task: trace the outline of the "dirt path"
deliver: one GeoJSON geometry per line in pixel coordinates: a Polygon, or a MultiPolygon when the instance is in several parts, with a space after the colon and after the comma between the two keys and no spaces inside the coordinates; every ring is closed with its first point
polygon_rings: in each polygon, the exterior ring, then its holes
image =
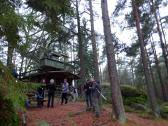
{"type": "MultiPolygon", "coordinates": [[[[120,126],[120,125],[117,121],[111,120],[111,116],[110,112],[111,110],[109,108],[104,110],[103,111],[100,118],[99,119],[95,118],[94,113],[85,111],[85,104],[80,102],[74,102],[76,103],[71,103],[64,105],[55,105],[55,107],[53,108],[45,108],[47,107],[39,108],[34,108],[28,109],[27,114],[27,126],[120,126]]],[[[162,120],[154,120],[144,119],[139,117],[135,114],[127,113],[128,120],[129,120],[127,124],[124,126],[168,126],[168,121],[162,120]]]]}

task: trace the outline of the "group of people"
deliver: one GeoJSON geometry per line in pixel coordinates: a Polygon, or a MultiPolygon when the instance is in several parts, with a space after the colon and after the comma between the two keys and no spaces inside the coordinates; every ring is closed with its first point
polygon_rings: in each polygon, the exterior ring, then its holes
{"type": "MultiPolygon", "coordinates": [[[[68,95],[70,95],[73,99],[74,102],[76,100],[78,96],[77,91],[77,89],[71,85],[69,85],[69,82],[68,84],[67,79],[64,79],[64,82],[62,83],[61,92],[61,105],[63,105],[63,103],[67,104],[68,102],[68,95]]],[[[54,102],[55,92],[56,90],[55,83],[54,79],[50,79],[49,85],[48,83],[46,87],[46,88],[48,92],[48,100],[47,107],[54,107],[54,102]]],[[[39,107],[43,106],[43,101],[45,96],[44,95],[44,88],[40,87],[41,88],[38,88],[36,95],[37,100],[37,104],[39,107]]]]}
{"type": "Polygon", "coordinates": [[[89,80],[87,80],[86,84],[84,86],[85,97],[86,99],[87,109],[85,110],[90,111],[92,110],[95,111],[96,115],[96,117],[99,117],[100,115],[100,94],[101,90],[100,86],[100,82],[95,80],[92,78],[89,80]]]}
{"type": "MultiPolygon", "coordinates": [[[[100,82],[95,80],[92,77],[91,79],[87,80],[83,88],[85,95],[87,108],[85,109],[88,111],[94,111],[96,113],[96,117],[99,117],[100,115],[100,95],[101,93],[100,82]]],[[[68,102],[68,96],[71,96],[74,102],[76,100],[78,96],[77,91],[78,90],[67,82],[67,79],[64,79],[64,81],[61,86],[62,86],[61,89],[62,93],[61,91],[60,101],[61,99],[61,105],[69,103],[68,102]]],[[[48,100],[47,107],[54,107],[54,100],[56,87],[55,89],[55,83],[54,79],[50,79],[50,81],[46,88],[47,88],[48,94],[48,100]]],[[[43,104],[42,100],[43,100],[45,96],[44,95],[44,90],[43,88],[39,88],[37,91],[37,105],[39,106],[43,106],[43,104]]]]}
{"type": "MultiPolygon", "coordinates": [[[[96,117],[99,117],[100,115],[100,95],[101,93],[100,82],[95,80],[92,78],[88,80],[87,80],[85,84],[83,89],[85,93],[85,97],[87,106],[86,110],[89,111],[94,110],[96,114],[96,117]]],[[[61,101],[61,105],[63,105],[63,103],[67,104],[68,102],[68,96],[72,96],[71,97],[75,102],[78,97],[78,95],[77,88],[74,87],[67,82],[67,79],[64,79],[64,82],[62,84],[61,91],[61,98],[60,96],[61,101]]],[[[47,107],[54,107],[54,102],[55,92],[56,90],[55,83],[54,79],[50,79],[49,83],[46,88],[48,91],[48,100],[47,107]]],[[[45,95],[43,87],[39,87],[37,90],[36,94],[37,104],[38,107],[42,107],[43,105],[45,95]]],[[[12,70],[12,74],[16,79],[18,75],[15,69],[12,70]]],[[[26,101],[26,106],[29,106],[29,101],[26,101]]]]}

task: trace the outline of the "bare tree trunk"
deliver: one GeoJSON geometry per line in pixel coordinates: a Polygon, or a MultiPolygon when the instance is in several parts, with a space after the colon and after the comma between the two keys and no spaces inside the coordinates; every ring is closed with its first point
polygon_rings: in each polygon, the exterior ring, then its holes
{"type": "Polygon", "coordinates": [[[151,40],[151,45],[154,56],[156,68],[159,79],[161,85],[162,95],[163,95],[163,99],[167,101],[168,100],[168,96],[166,90],[166,88],[163,82],[163,80],[160,69],[159,64],[159,63],[156,52],[154,42],[153,44],[153,40],[151,40]]]}
{"type": "Polygon", "coordinates": [[[19,78],[21,78],[22,74],[21,76],[23,68],[24,57],[21,58],[21,63],[19,71],[19,78]]]}
{"type": "Polygon", "coordinates": [[[165,64],[167,72],[168,75],[168,61],[166,53],[165,45],[164,44],[161,30],[159,22],[157,13],[156,12],[156,8],[153,0],[149,0],[151,1],[154,12],[154,16],[156,21],[158,34],[159,36],[161,45],[163,56],[165,60],[165,64]]]}
{"type": "Polygon", "coordinates": [[[120,86],[118,79],[118,75],[116,65],[115,54],[114,50],[114,46],[112,40],[111,28],[110,23],[108,11],[107,0],[101,0],[102,14],[104,30],[105,40],[106,54],[107,52],[108,67],[109,77],[111,86],[112,94],[112,106],[114,114],[117,120],[118,119],[121,123],[125,123],[126,121],[125,111],[124,109],[122,97],[121,93],[120,86]]]}
{"type": "Polygon", "coordinates": [[[163,27],[161,20],[160,21],[161,18],[159,9],[158,8],[158,13],[160,26],[163,34],[164,41],[166,53],[168,55],[167,42],[165,33],[163,27]]]}
{"type": "Polygon", "coordinates": [[[132,59],[130,63],[131,67],[132,80],[132,84],[134,87],[136,83],[135,82],[134,69],[135,65],[134,64],[134,59],[132,59]]]}
{"type": "Polygon", "coordinates": [[[81,79],[80,83],[81,83],[82,86],[85,82],[85,69],[84,56],[83,51],[84,53],[83,44],[82,35],[80,21],[79,13],[78,6],[78,0],[76,0],[76,13],[77,21],[78,33],[78,37],[79,49],[78,54],[80,61],[80,71],[79,75],[81,79]]]}
{"type": "Polygon", "coordinates": [[[157,102],[154,90],[154,87],[151,81],[151,79],[149,69],[148,67],[149,65],[147,57],[147,52],[145,51],[144,40],[143,42],[142,32],[140,28],[140,18],[139,18],[140,16],[138,12],[138,7],[136,5],[135,0],[132,0],[132,4],[134,15],[136,21],[136,25],[138,37],[140,44],[141,55],[143,64],[144,71],[146,84],[147,85],[148,95],[149,100],[152,111],[155,116],[158,117],[160,116],[160,112],[157,102]]]}
{"type": "Polygon", "coordinates": [[[134,73],[134,69],[131,65],[131,69],[132,79],[132,86],[135,86],[135,80],[134,73]]]}
{"type": "Polygon", "coordinates": [[[32,60],[27,58],[26,57],[25,61],[24,65],[25,63],[24,72],[24,73],[28,72],[29,69],[31,65],[32,60]]]}
{"type": "MultiPolygon", "coordinates": [[[[149,71],[150,71],[150,75],[151,75],[152,82],[154,87],[155,95],[156,95],[156,97],[159,97],[159,94],[157,89],[156,82],[154,77],[154,74],[152,69],[152,66],[151,66],[150,60],[149,60],[149,71]]],[[[149,59],[149,58],[148,58],[149,59]]]]}
{"type": "Polygon", "coordinates": [[[145,51],[147,54],[148,63],[149,67],[149,71],[152,82],[153,86],[154,86],[154,90],[156,97],[159,97],[159,95],[156,84],[156,79],[155,81],[154,75],[151,64],[150,58],[147,51],[145,44],[144,47],[145,45],[144,49],[145,47],[145,51]]]}
{"type": "Polygon", "coordinates": [[[12,45],[12,43],[8,42],[8,47],[7,60],[7,67],[11,70],[12,70],[14,66],[13,67],[12,61],[14,48],[12,45]]]}
{"type": "Polygon", "coordinates": [[[92,2],[93,1],[89,0],[90,14],[91,29],[91,39],[92,43],[93,55],[94,71],[94,77],[95,79],[100,81],[99,70],[98,58],[97,51],[96,41],[95,36],[96,38],[94,28],[94,19],[93,15],[92,2]]]}

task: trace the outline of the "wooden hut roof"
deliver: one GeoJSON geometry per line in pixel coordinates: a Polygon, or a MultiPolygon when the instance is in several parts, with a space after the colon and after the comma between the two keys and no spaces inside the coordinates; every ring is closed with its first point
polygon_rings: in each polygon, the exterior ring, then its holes
{"type": "Polygon", "coordinates": [[[37,78],[41,76],[54,76],[58,78],[64,78],[75,79],[73,80],[78,79],[79,79],[79,76],[67,71],[45,71],[47,72],[43,72],[31,73],[23,78],[37,78]]]}

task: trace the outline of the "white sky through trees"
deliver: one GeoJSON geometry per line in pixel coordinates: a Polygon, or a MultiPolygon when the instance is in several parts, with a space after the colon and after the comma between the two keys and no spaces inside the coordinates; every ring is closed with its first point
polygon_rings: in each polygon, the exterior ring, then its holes
{"type": "MultiPolygon", "coordinates": [[[[118,0],[107,0],[108,2],[108,8],[110,19],[111,25],[111,29],[112,33],[115,33],[117,37],[118,37],[120,41],[129,45],[133,42],[135,42],[136,41],[132,39],[135,35],[137,38],[136,32],[136,28],[132,29],[129,29],[125,28],[124,30],[119,26],[127,27],[127,24],[125,18],[124,20],[125,15],[123,14],[128,13],[132,10],[131,6],[128,7],[130,8],[125,9],[122,16],[120,14],[120,16],[116,18],[117,17],[112,17],[112,14],[115,8],[117,1],[118,0]],[[112,23],[113,22],[115,23],[112,23]]],[[[93,2],[94,20],[94,25],[96,33],[103,35],[104,35],[103,30],[102,14],[101,5],[101,0],[94,0],[91,2],[93,2]]],[[[81,21],[84,16],[88,21],[90,20],[89,11],[89,5],[87,0],[80,0],[79,9],[81,13],[85,10],[88,12],[83,14],[81,16],[81,21]]],[[[98,46],[99,52],[99,59],[102,54],[102,45],[104,44],[103,40],[99,39],[97,39],[97,40],[99,47],[98,46]]],[[[161,16],[165,16],[168,15],[168,7],[165,7],[159,10],[161,10],[161,16]]],[[[27,13],[28,9],[24,9],[28,7],[23,7],[19,9],[19,13],[23,13],[21,14],[27,13]]],[[[158,35],[157,34],[154,36],[154,40],[159,41],[158,35]]],[[[88,28],[90,29],[90,22],[88,22],[87,27],[88,28]]],[[[168,33],[168,27],[164,30],[168,33]]],[[[160,51],[157,52],[161,53],[160,48],[156,49],[160,51]]],[[[122,57],[125,57],[124,54],[119,55],[122,57]]],[[[130,4],[129,1],[128,3],[130,4]]],[[[26,0],[22,0],[24,1],[26,0]]],[[[76,20],[75,18],[74,20],[76,20]]],[[[168,40],[168,37],[167,38],[168,40]]],[[[159,44],[158,45],[159,47],[159,44]]]]}
{"type": "MultiPolygon", "coordinates": [[[[131,4],[131,2],[127,2],[128,5],[127,6],[126,4],[127,8],[123,10],[122,15],[119,14],[119,17],[112,17],[112,14],[114,10],[117,3],[117,0],[107,0],[108,4],[108,9],[110,18],[111,26],[111,30],[113,34],[114,32],[119,39],[119,40],[127,45],[132,45],[130,44],[135,43],[135,41],[137,38],[136,28],[126,28],[127,26],[128,25],[126,20],[125,19],[125,14],[131,13],[129,12],[132,11],[131,4]]],[[[94,16],[94,24],[96,33],[98,33],[102,35],[104,35],[103,31],[103,27],[101,6],[101,0],[94,0],[92,1],[93,5],[93,10],[95,15],[94,16]]],[[[157,54],[162,55],[161,49],[160,46],[159,37],[157,33],[156,32],[154,36],[154,41],[156,41],[157,49],[156,47],[157,54]]],[[[168,6],[166,6],[160,8],[161,17],[166,16],[168,15],[168,6]]],[[[102,52],[102,44],[104,43],[103,40],[98,40],[97,43],[98,41],[99,56],[101,56],[102,52]]],[[[85,8],[89,8],[88,2],[85,1],[87,0],[81,0],[81,5],[85,6],[85,8]]],[[[126,58],[124,53],[120,54],[119,53],[120,58],[124,59],[126,58]]],[[[87,19],[89,20],[90,18],[88,14],[84,14],[83,16],[87,19]]],[[[106,63],[105,63],[101,65],[101,67],[105,68],[104,67],[106,63]]],[[[166,32],[168,33],[167,27],[165,30],[165,34],[166,32]]],[[[82,12],[83,8],[83,7],[79,6],[81,7],[80,9],[82,12]]],[[[90,25],[88,25],[88,28],[90,28],[90,25]]],[[[168,36],[167,33],[166,36],[168,36]]]]}

